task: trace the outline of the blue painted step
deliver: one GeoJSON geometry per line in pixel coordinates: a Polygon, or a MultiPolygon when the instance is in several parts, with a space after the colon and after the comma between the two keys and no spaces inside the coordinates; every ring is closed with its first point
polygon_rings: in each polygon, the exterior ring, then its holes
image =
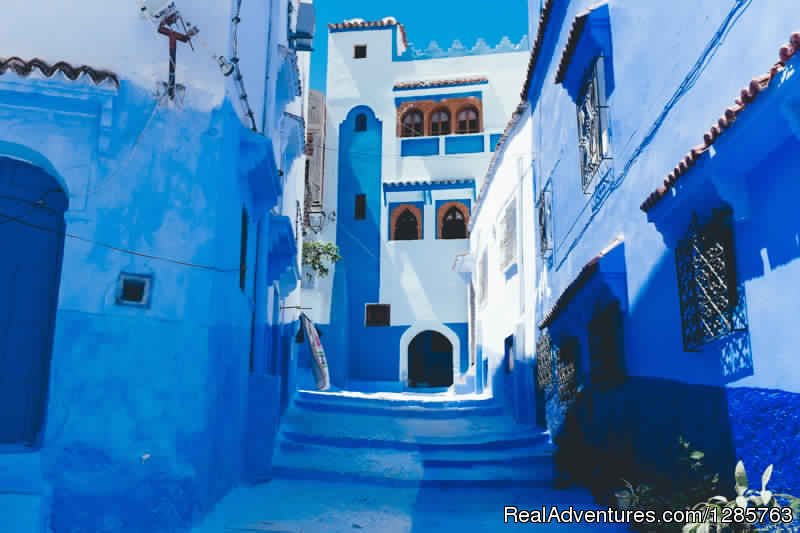
{"type": "Polygon", "coordinates": [[[351,393],[307,391],[301,391],[297,393],[295,401],[313,401],[317,403],[326,403],[336,405],[352,405],[394,408],[401,406],[412,406],[434,408],[438,409],[447,408],[481,407],[496,406],[496,402],[489,398],[477,398],[473,395],[462,399],[457,396],[443,394],[407,393],[388,393],[383,395],[366,393],[359,394],[351,393]]]}
{"type": "Polygon", "coordinates": [[[376,402],[358,402],[310,398],[302,396],[295,399],[295,407],[311,411],[332,413],[341,412],[379,416],[381,415],[437,419],[460,418],[466,416],[497,416],[503,413],[503,407],[494,403],[487,405],[473,405],[446,407],[410,404],[383,404],[376,402]]]}
{"type": "Polygon", "coordinates": [[[551,488],[553,483],[551,479],[531,479],[524,477],[511,477],[496,479],[479,478],[467,479],[399,479],[391,478],[380,475],[356,474],[333,471],[320,471],[316,470],[275,467],[273,471],[273,478],[303,480],[326,481],[342,481],[370,485],[397,487],[446,488],[506,488],[513,487],[536,488],[551,488]]]}
{"type": "Polygon", "coordinates": [[[312,471],[326,477],[334,473],[344,479],[377,477],[402,481],[463,482],[482,482],[496,480],[527,480],[552,481],[553,470],[549,455],[532,453],[530,457],[519,456],[515,458],[481,460],[477,455],[472,462],[456,455],[452,460],[426,459],[426,452],[391,449],[366,449],[355,452],[351,449],[325,445],[301,445],[283,442],[275,458],[274,468],[284,476],[291,476],[293,472],[301,472],[305,477],[312,471]]]}
{"type": "Polygon", "coordinates": [[[285,439],[300,443],[319,444],[354,449],[388,449],[417,451],[434,450],[506,450],[525,446],[546,445],[549,440],[549,435],[543,432],[527,434],[522,436],[514,435],[482,435],[477,438],[467,436],[436,439],[431,438],[414,440],[408,439],[378,439],[302,433],[283,430],[282,435],[285,439]]]}

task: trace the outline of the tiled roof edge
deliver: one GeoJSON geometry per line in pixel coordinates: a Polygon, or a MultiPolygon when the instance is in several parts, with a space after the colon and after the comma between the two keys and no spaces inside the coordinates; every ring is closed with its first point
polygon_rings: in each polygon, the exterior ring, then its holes
{"type": "Polygon", "coordinates": [[[585,10],[577,15],[574,19],[558,66],[555,83],[559,84],[563,82],[566,76],[566,72],[570,61],[575,52],[578,43],[585,27],[585,25],[591,10],[585,10]]]}
{"type": "Polygon", "coordinates": [[[768,73],[752,79],[749,84],[742,89],[733,106],[727,108],[717,122],[704,134],[703,143],[693,147],[665,178],[663,184],[650,194],[639,208],[644,212],[648,212],[664,198],[669,190],[674,187],[675,183],[693,167],[701,155],[705,153],[719,138],[726,131],[733,125],[738,117],[757,97],[761,92],[767,89],[773,78],[785,68],[786,64],[800,49],[800,32],[795,32],[790,37],[789,42],[780,47],[779,54],[779,61],[775,63],[768,73]]]}
{"type": "Polygon", "coordinates": [[[49,79],[57,73],[61,73],[70,80],[75,81],[84,75],[88,76],[95,85],[100,85],[107,81],[111,81],[118,89],[120,84],[119,79],[116,74],[108,70],[96,69],[86,65],[74,66],[69,63],[61,61],[51,65],[51,64],[39,58],[34,58],[28,61],[23,60],[19,57],[14,56],[7,58],[0,58],[0,75],[4,74],[10,70],[20,76],[27,77],[36,70],[49,79]]]}
{"type": "Polygon", "coordinates": [[[612,243],[586,263],[578,275],[565,289],[558,298],[552,308],[545,316],[538,326],[540,330],[548,327],[569,304],[581,289],[592,277],[599,269],[600,260],[623,242],[623,237],[617,237],[612,243]]]}
{"type": "Polygon", "coordinates": [[[394,89],[425,88],[430,88],[445,87],[453,85],[458,85],[476,83],[483,83],[488,81],[488,77],[482,76],[481,77],[461,78],[442,80],[419,81],[403,82],[394,83],[394,89]]]}

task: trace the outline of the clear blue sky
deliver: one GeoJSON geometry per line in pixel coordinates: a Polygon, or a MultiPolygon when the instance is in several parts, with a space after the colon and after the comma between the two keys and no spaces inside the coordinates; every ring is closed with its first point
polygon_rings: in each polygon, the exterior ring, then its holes
{"type": "Polygon", "coordinates": [[[458,39],[467,47],[471,47],[480,36],[491,46],[496,45],[505,34],[516,44],[527,31],[527,0],[521,0],[354,0],[315,0],[316,20],[316,32],[312,57],[311,88],[325,91],[328,24],[339,22],[352,18],[360,18],[370,21],[392,16],[405,26],[409,42],[414,43],[417,48],[426,48],[430,40],[436,40],[443,49],[447,49],[454,39],[458,39]]]}

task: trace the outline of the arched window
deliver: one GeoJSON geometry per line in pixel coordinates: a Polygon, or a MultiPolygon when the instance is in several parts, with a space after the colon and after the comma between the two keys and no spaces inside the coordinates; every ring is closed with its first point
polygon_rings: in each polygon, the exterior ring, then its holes
{"type": "Polygon", "coordinates": [[[404,114],[401,121],[402,126],[401,135],[403,137],[415,137],[424,135],[424,120],[423,113],[416,109],[411,109],[404,114]]]}
{"type": "Polygon", "coordinates": [[[416,215],[409,209],[407,208],[400,213],[395,223],[394,234],[394,240],[419,240],[419,222],[416,215]]]}
{"type": "Polygon", "coordinates": [[[363,113],[359,113],[355,119],[355,132],[362,132],[367,130],[367,116],[363,113]]]}
{"type": "Polygon", "coordinates": [[[457,133],[461,134],[470,133],[475,133],[479,132],[479,117],[478,110],[473,106],[469,106],[459,110],[457,117],[458,122],[457,125],[457,133]]]}
{"type": "Polygon", "coordinates": [[[431,135],[448,135],[451,131],[451,114],[445,109],[438,109],[431,114],[431,135]]]}
{"type": "Polygon", "coordinates": [[[467,224],[463,212],[458,207],[454,206],[448,209],[444,216],[442,221],[441,238],[444,239],[463,239],[467,238],[467,224]]]}

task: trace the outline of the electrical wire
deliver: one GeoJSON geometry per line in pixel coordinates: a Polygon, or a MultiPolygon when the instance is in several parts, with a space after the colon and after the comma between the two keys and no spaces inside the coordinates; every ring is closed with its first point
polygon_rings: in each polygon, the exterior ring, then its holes
{"type": "Polygon", "coordinates": [[[152,254],[118,246],[98,241],[65,231],[67,230],[58,231],[46,226],[28,221],[24,220],[24,215],[13,215],[8,213],[0,212],[0,217],[5,217],[5,220],[0,220],[0,224],[11,223],[15,223],[20,224],[29,228],[68,238],[121,253],[134,256],[170,263],[192,268],[220,273],[240,273],[240,268],[224,268],[212,265],[201,264],[169,257],[152,254]]]}
{"type": "Polygon", "coordinates": [[[87,195],[96,193],[102,189],[113,183],[113,181],[122,171],[132,159],[145,133],[149,128],[162,104],[167,96],[165,92],[155,103],[146,122],[136,137],[125,159],[119,163],[112,173],[107,176],[93,188],[87,192],[87,195]]]}
{"type": "Polygon", "coordinates": [[[554,246],[553,257],[566,246],[568,237],[577,226],[581,218],[586,212],[590,205],[595,205],[584,225],[574,238],[561,257],[556,266],[556,270],[560,269],[594,220],[602,205],[606,202],[613,192],[621,186],[632,168],[656,137],[659,131],[673,110],[681,100],[696,84],[726,39],[730,32],[751,5],[752,0],[736,0],[735,4],[725,17],[699,56],[644,136],[637,147],[633,151],[623,166],[621,173],[612,179],[608,185],[608,190],[604,190],[604,196],[598,199],[593,195],[589,198],[577,215],[562,240],[554,246]]]}

